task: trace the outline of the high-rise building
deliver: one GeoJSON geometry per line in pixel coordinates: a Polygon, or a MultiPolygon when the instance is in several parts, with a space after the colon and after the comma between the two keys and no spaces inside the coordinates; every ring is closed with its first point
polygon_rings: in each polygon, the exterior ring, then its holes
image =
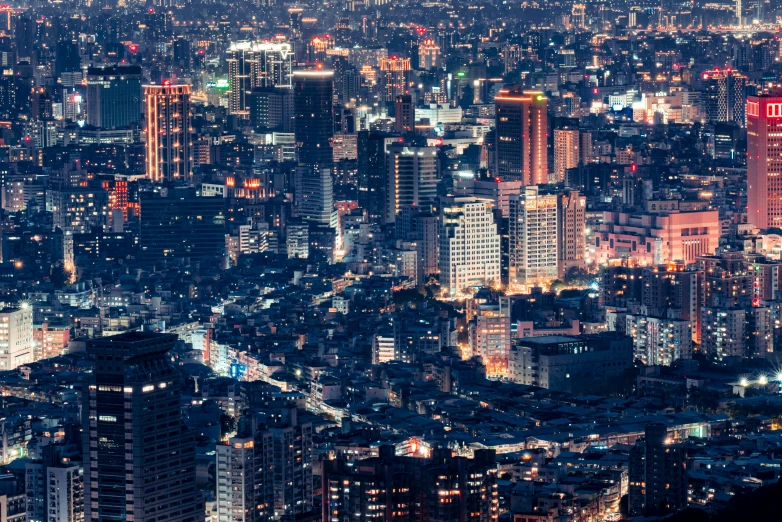
{"type": "Polygon", "coordinates": [[[539,91],[523,91],[518,87],[502,89],[495,99],[496,109],[496,175],[503,180],[520,180],[525,185],[536,185],[548,183],[548,155],[547,151],[548,99],[539,91]]]}
{"type": "Polygon", "coordinates": [[[648,424],[645,430],[645,438],[635,444],[630,453],[628,476],[628,486],[629,500],[628,511],[631,516],[663,516],[686,507],[687,501],[688,482],[686,450],[682,444],[674,443],[673,439],[668,435],[666,426],[662,424],[648,424]]]}
{"type": "Polygon", "coordinates": [[[567,190],[557,195],[557,239],[558,273],[561,278],[572,268],[584,268],[586,251],[586,197],[573,190],[567,190]]]}
{"type": "Polygon", "coordinates": [[[294,104],[295,116],[295,133],[298,165],[296,175],[296,202],[301,218],[311,223],[330,226],[335,225],[335,212],[333,208],[333,189],[332,174],[333,160],[332,141],[334,133],[333,94],[333,71],[325,70],[300,70],[293,73],[294,104]]]}
{"type": "Polygon", "coordinates": [[[12,370],[22,365],[32,363],[34,351],[33,326],[33,309],[27,303],[23,303],[20,307],[16,308],[7,307],[0,310],[0,371],[12,370]]]}
{"type": "Polygon", "coordinates": [[[441,211],[439,230],[440,241],[439,252],[440,283],[453,296],[468,287],[500,284],[500,237],[490,204],[472,197],[448,197],[443,200],[444,205],[441,211]]]}
{"type": "Polygon", "coordinates": [[[415,119],[415,110],[413,106],[411,95],[398,95],[395,99],[395,132],[402,133],[414,131],[415,119]]]}
{"type": "Polygon", "coordinates": [[[27,499],[27,520],[31,522],[79,522],[84,520],[84,509],[83,482],[81,470],[78,464],[67,465],[44,460],[28,462],[25,467],[25,491],[27,499]]]}
{"type": "Polygon", "coordinates": [[[680,311],[676,310],[669,310],[667,315],[662,317],[655,317],[647,307],[640,307],[636,313],[627,313],[624,331],[634,340],[634,356],[645,365],[654,366],[669,366],[679,359],[692,359],[692,345],[693,335],[692,322],[682,319],[680,311]]]}
{"type": "Polygon", "coordinates": [[[63,73],[81,71],[81,64],[78,41],[64,40],[57,43],[55,47],[54,74],[54,78],[59,78],[63,73]]]}
{"type": "Polygon", "coordinates": [[[566,129],[554,129],[554,183],[563,183],[565,180],[566,170],[578,167],[581,158],[580,151],[580,137],[578,129],[564,128],[566,129]]]}
{"type": "Polygon", "coordinates": [[[291,83],[293,49],[288,42],[257,42],[243,41],[231,43],[227,52],[228,78],[230,92],[229,97],[229,110],[232,114],[249,115],[248,105],[250,92],[256,87],[289,87],[291,83]]]}
{"type": "Polygon", "coordinates": [[[435,204],[437,195],[437,171],[438,167],[436,147],[416,147],[407,145],[403,143],[396,143],[389,146],[387,158],[387,198],[388,196],[386,223],[393,223],[403,207],[410,206],[427,207],[435,204]]]}
{"type": "Polygon", "coordinates": [[[192,150],[190,96],[190,85],[171,85],[168,80],[161,85],[144,85],[144,95],[146,110],[147,129],[146,142],[146,177],[155,182],[181,182],[189,180],[192,175],[192,150]]]}
{"type": "Polygon", "coordinates": [[[391,144],[397,142],[398,138],[385,133],[365,131],[359,131],[357,143],[358,153],[357,165],[358,175],[358,200],[359,206],[367,210],[370,222],[380,222],[386,218],[387,194],[388,183],[386,174],[387,164],[386,155],[391,144]]]}
{"type": "Polygon", "coordinates": [[[419,43],[419,69],[429,71],[440,68],[441,57],[440,48],[432,38],[426,38],[423,42],[419,43]]]}
{"type": "Polygon", "coordinates": [[[507,377],[508,359],[511,347],[511,316],[496,303],[479,304],[477,310],[468,326],[469,340],[472,356],[480,357],[485,367],[488,376],[507,377]]]}
{"type": "Polygon", "coordinates": [[[226,212],[226,202],[224,198],[212,197],[196,197],[190,190],[170,190],[166,197],[157,197],[151,194],[142,196],[140,203],[141,215],[139,230],[139,245],[144,256],[149,259],[180,258],[190,258],[194,260],[222,256],[225,252],[226,212]]]}
{"type": "Polygon", "coordinates": [[[142,114],[142,71],[140,66],[104,66],[100,67],[88,67],[87,72],[87,90],[86,95],[87,111],[87,124],[97,127],[110,129],[126,127],[141,120],[142,114]]]}
{"type": "Polygon", "coordinates": [[[346,455],[339,455],[336,460],[324,461],[323,490],[330,500],[323,503],[322,518],[323,522],[341,522],[345,521],[368,522],[373,520],[431,522],[490,522],[497,519],[496,457],[494,450],[476,450],[474,459],[453,456],[451,449],[437,449],[430,451],[426,446],[416,447],[416,454],[411,456],[395,456],[394,446],[381,446],[378,457],[361,460],[359,465],[346,455]]]}
{"type": "Polygon", "coordinates": [[[702,76],[703,86],[701,94],[701,112],[705,121],[716,122],[732,122],[742,127],[746,126],[746,109],[745,111],[747,77],[735,71],[716,69],[712,71],[705,71],[702,76]]]}
{"type": "Polygon", "coordinates": [[[256,128],[276,130],[283,132],[292,132],[294,128],[294,103],[292,91],[288,88],[266,87],[253,88],[250,92],[248,102],[250,123],[256,128]]]}
{"type": "Polygon", "coordinates": [[[381,58],[380,62],[382,94],[381,99],[388,103],[393,104],[397,96],[407,93],[410,80],[410,76],[411,66],[409,58],[404,58],[394,55],[387,58],[381,58]]]}
{"type": "Polygon", "coordinates": [[[782,97],[762,96],[748,97],[746,112],[747,116],[747,199],[748,203],[747,216],[748,222],[758,228],[782,227],[782,166],[782,158],[777,151],[782,144],[782,97]]]}
{"type": "Polygon", "coordinates": [[[557,279],[559,266],[557,226],[558,220],[558,196],[554,194],[541,194],[536,186],[528,186],[523,189],[520,195],[511,195],[509,202],[510,206],[509,229],[509,283],[513,286],[530,287],[557,279]]]}
{"type": "Polygon", "coordinates": [[[265,522],[269,520],[282,520],[312,511],[313,494],[312,471],[312,424],[298,419],[299,412],[294,406],[276,410],[262,411],[240,419],[240,426],[237,436],[217,445],[216,474],[218,478],[217,489],[217,522],[265,522]]]}
{"type": "Polygon", "coordinates": [[[85,520],[102,522],[161,519],[173,522],[193,522],[203,517],[204,508],[195,485],[195,435],[184,426],[180,406],[180,374],[171,366],[167,353],[176,344],[176,335],[131,332],[113,336],[90,340],[86,350],[95,358],[95,367],[83,390],[83,460],[85,492],[85,520]]]}

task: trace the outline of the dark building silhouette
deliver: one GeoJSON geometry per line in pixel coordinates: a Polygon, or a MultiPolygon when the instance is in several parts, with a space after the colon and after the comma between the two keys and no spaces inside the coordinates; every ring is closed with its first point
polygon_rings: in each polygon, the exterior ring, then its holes
{"type": "Polygon", "coordinates": [[[685,448],[680,444],[674,444],[667,433],[667,427],[662,424],[648,424],[645,431],[645,438],[635,444],[630,453],[629,468],[629,514],[635,516],[662,516],[683,509],[687,504],[687,466],[685,448]]]}
{"type": "Polygon", "coordinates": [[[95,359],[95,367],[84,388],[83,433],[85,520],[98,520],[103,522],[132,520],[143,521],[152,519],[179,522],[192,522],[203,518],[203,506],[195,486],[195,437],[183,424],[180,406],[180,376],[170,364],[167,353],[176,343],[176,335],[130,332],[124,334],[92,340],[88,343],[88,353],[95,359]]]}

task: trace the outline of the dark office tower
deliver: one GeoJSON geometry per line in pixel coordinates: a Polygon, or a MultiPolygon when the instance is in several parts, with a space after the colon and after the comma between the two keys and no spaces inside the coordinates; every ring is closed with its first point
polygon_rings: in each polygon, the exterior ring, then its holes
{"type": "Polygon", "coordinates": [[[173,52],[174,61],[178,63],[183,69],[187,70],[190,68],[191,50],[190,42],[187,39],[179,37],[174,41],[173,52]]]}
{"type": "Polygon", "coordinates": [[[366,209],[371,223],[379,223],[385,219],[387,200],[386,154],[390,145],[400,139],[389,134],[378,132],[360,131],[357,138],[358,160],[357,164],[358,176],[358,203],[360,207],[366,209]]]}
{"type": "Polygon", "coordinates": [[[31,64],[35,62],[35,55],[34,38],[36,29],[36,25],[33,20],[26,16],[21,16],[16,20],[15,31],[15,39],[17,58],[17,62],[26,62],[31,64]]]}
{"type": "Polygon", "coordinates": [[[108,129],[126,127],[141,120],[142,110],[142,70],[140,66],[106,66],[102,67],[88,67],[87,72],[87,91],[86,95],[87,113],[87,123],[93,126],[108,129]]]}
{"type": "Polygon", "coordinates": [[[516,86],[501,90],[496,99],[496,175],[504,181],[519,180],[525,185],[547,184],[548,180],[547,125],[547,112],[548,100],[542,93],[535,91],[523,91],[516,86]]]}
{"type": "Polygon", "coordinates": [[[190,85],[172,85],[166,80],[163,85],[152,85],[144,86],[144,98],[146,107],[147,135],[146,147],[147,151],[147,178],[155,182],[188,181],[192,175],[192,143],[191,134],[190,85]]]}
{"type": "Polygon", "coordinates": [[[252,90],[249,99],[250,122],[256,128],[277,130],[284,132],[291,132],[294,128],[294,112],[293,93],[290,88],[260,87],[252,90]]]}
{"type": "Polygon", "coordinates": [[[195,436],[183,425],[180,407],[180,377],[170,363],[167,354],[176,342],[176,335],[133,332],[88,341],[88,351],[95,360],[93,371],[84,389],[82,408],[85,506],[85,521],[108,522],[163,520],[170,522],[192,522],[203,518],[203,505],[195,488],[195,436]]]}
{"type": "Polygon", "coordinates": [[[333,101],[333,71],[321,70],[302,70],[293,72],[294,107],[295,115],[295,135],[298,165],[296,175],[296,202],[300,215],[304,220],[321,225],[333,225],[332,164],[333,160],[332,143],[334,128],[333,101]]]}
{"type": "Polygon", "coordinates": [[[778,197],[782,190],[782,159],[778,151],[780,144],[779,134],[782,130],[782,97],[761,96],[747,98],[747,197],[748,205],[747,218],[749,223],[761,229],[772,227],[782,227],[782,200],[778,197]]]}
{"type": "Polygon", "coordinates": [[[415,117],[413,104],[411,95],[398,95],[395,99],[395,131],[401,133],[412,132],[414,128],[415,117]]]}
{"type": "Polygon", "coordinates": [[[141,213],[141,221],[139,233],[139,246],[146,259],[187,258],[194,260],[223,256],[225,247],[226,219],[225,199],[221,198],[198,197],[188,189],[170,189],[166,197],[143,196],[140,203],[141,213]]]}
{"type": "Polygon", "coordinates": [[[69,40],[58,42],[55,49],[55,53],[54,72],[55,78],[59,78],[63,72],[76,72],[81,70],[81,62],[78,43],[69,40]]]}
{"type": "Polygon", "coordinates": [[[674,444],[667,434],[667,427],[662,424],[648,424],[644,440],[637,442],[631,450],[628,470],[629,488],[629,513],[633,516],[664,516],[687,506],[687,466],[685,448],[680,444],[674,444]]]}

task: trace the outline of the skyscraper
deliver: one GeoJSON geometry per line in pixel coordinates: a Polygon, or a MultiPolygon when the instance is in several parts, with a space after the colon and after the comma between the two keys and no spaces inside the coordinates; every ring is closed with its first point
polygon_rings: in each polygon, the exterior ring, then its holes
{"type": "Polygon", "coordinates": [[[702,74],[703,86],[701,97],[701,110],[705,120],[713,122],[734,122],[743,128],[746,124],[746,117],[745,106],[747,77],[737,72],[729,69],[723,70],[716,68],[712,71],[707,71],[702,74]]]}
{"type": "Polygon", "coordinates": [[[300,216],[311,223],[331,226],[336,224],[333,203],[332,165],[333,161],[332,143],[334,128],[333,99],[333,71],[325,70],[302,70],[293,72],[295,123],[295,133],[298,163],[296,175],[296,201],[300,216]]]}
{"type": "Polygon", "coordinates": [[[248,115],[248,97],[252,89],[259,87],[289,87],[291,80],[291,68],[293,52],[290,44],[286,42],[257,42],[244,41],[231,43],[228,50],[228,79],[230,88],[229,99],[229,111],[234,114],[248,115]]]}
{"type": "Polygon", "coordinates": [[[559,277],[563,277],[570,268],[585,268],[586,242],[586,197],[573,190],[569,190],[557,195],[557,240],[558,270],[559,277]]]}
{"type": "Polygon", "coordinates": [[[358,153],[357,165],[358,175],[358,200],[359,206],[367,210],[371,222],[379,222],[385,219],[387,202],[386,154],[390,145],[399,139],[386,133],[359,131],[357,143],[358,153]]]}
{"type": "Polygon", "coordinates": [[[444,206],[441,212],[439,230],[440,241],[439,252],[440,280],[443,287],[453,295],[470,286],[482,286],[500,283],[500,237],[490,205],[473,197],[447,197],[444,201],[444,206]]]}
{"type": "Polygon", "coordinates": [[[547,115],[548,99],[539,91],[521,91],[519,87],[512,87],[501,91],[495,99],[496,107],[496,175],[505,180],[520,180],[525,185],[536,185],[548,183],[547,124],[547,115]]]}
{"type": "Polygon", "coordinates": [[[510,208],[509,226],[510,254],[509,280],[511,285],[531,286],[556,279],[558,272],[557,237],[557,196],[541,194],[536,186],[528,186],[518,195],[511,195],[509,200],[510,208]]]}
{"type": "Polygon", "coordinates": [[[192,176],[192,145],[190,124],[191,120],[190,103],[190,85],[172,85],[168,80],[161,85],[150,85],[144,86],[147,125],[146,160],[146,174],[148,179],[157,182],[187,181],[192,176]]]}
{"type": "Polygon", "coordinates": [[[85,520],[105,522],[134,520],[138,522],[163,519],[172,522],[193,522],[203,517],[204,509],[195,486],[195,436],[183,425],[180,407],[180,377],[170,363],[167,354],[176,342],[176,335],[130,332],[89,341],[87,350],[95,360],[94,370],[85,386],[82,412],[85,497],[85,520]]]}
{"type": "Polygon", "coordinates": [[[579,130],[575,128],[554,129],[554,182],[562,184],[565,180],[566,170],[578,167],[580,160],[580,141],[579,130]]]}
{"type": "Polygon", "coordinates": [[[415,111],[412,103],[412,99],[411,95],[398,95],[395,99],[395,131],[399,133],[412,132],[415,127],[415,111]]]}
{"type": "Polygon", "coordinates": [[[433,147],[417,147],[396,143],[389,147],[387,159],[387,192],[388,198],[386,223],[393,223],[403,207],[410,206],[427,207],[435,204],[437,193],[437,149],[433,147]]]}
{"type": "Polygon", "coordinates": [[[440,48],[432,38],[426,38],[423,42],[419,43],[419,69],[426,70],[431,70],[439,68],[441,59],[440,54],[440,48]]]}
{"type": "Polygon", "coordinates": [[[381,78],[381,84],[383,89],[382,100],[392,104],[398,95],[406,94],[410,78],[410,73],[411,67],[409,58],[402,58],[395,55],[380,60],[381,78]]]}
{"type": "Polygon", "coordinates": [[[782,96],[754,96],[748,98],[746,111],[747,115],[747,195],[748,207],[747,216],[749,223],[761,229],[773,227],[782,227],[782,158],[777,151],[782,144],[782,96]]]}
{"type": "Polygon", "coordinates": [[[110,129],[125,127],[140,120],[142,115],[142,71],[140,66],[104,66],[102,67],[89,67],[87,71],[87,123],[92,126],[110,129]]]}

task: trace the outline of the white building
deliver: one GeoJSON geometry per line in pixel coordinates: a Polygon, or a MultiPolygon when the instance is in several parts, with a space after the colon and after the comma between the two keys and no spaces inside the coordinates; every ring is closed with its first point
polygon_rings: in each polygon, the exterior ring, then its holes
{"type": "Polygon", "coordinates": [[[427,107],[415,109],[415,119],[417,123],[423,120],[428,120],[431,125],[435,125],[447,123],[461,123],[463,115],[463,111],[460,107],[454,108],[433,103],[427,107]]]}
{"type": "Polygon", "coordinates": [[[32,363],[34,346],[33,335],[33,317],[32,308],[26,304],[18,308],[5,308],[0,311],[0,371],[14,369],[21,365],[32,363]]]}
{"type": "Polygon", "coordinates": [[[511,195],[509,201],[509,279],[512,286],[528,287],[554,280],[558,275],[557,234],[557,196],[540,194],[537,186],[528,186],[518,196],[511,195]]]}
{"type": "Polygon", "coordinates": [[[448,290],[453,295],[467,287],[500,284],[500,237],[490,204],[472,197],[449,197],[444,199],[442,212],[440,218],[439,234],[440,238],[439,261],[442,287],[448,290]]]}
{"type": "Polygon", "coordinates": [[[372,353],[373,359],[372,364],[376,365],[379,364],[394,360],[395,356],[395,342],[393,334],[386,335],[376,334],[372,338],[372,353]]]}
{"type": "Polygon", "coordinates": [[[28,522],[78,522],[84,519],[83,492],[83,484],[80,466],[48,466],[41,462],[31,462],[26,465],[25,489],[27,501],[26,508],[26,518],[28,522]]]}

